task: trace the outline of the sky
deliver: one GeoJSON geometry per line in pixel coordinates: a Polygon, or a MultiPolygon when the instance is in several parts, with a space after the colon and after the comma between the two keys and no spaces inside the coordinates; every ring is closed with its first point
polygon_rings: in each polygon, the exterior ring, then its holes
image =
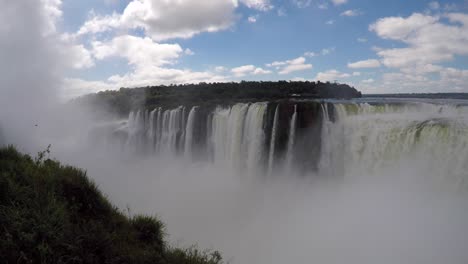
{"type": "Polygon", "coordinates": [[[68,98],[102,90],[165,84],[238,81],[245,80],[315,80],[347,83],[366,93],[447,92],[468,92],[468,0],[449,1],[401,0],[385,1],[363,0],[117,0],[40,0],[41,9],[48,22],[41,35],[55,41],[66,59],[61,76],[61,90],[63,97],[68,98]]]}

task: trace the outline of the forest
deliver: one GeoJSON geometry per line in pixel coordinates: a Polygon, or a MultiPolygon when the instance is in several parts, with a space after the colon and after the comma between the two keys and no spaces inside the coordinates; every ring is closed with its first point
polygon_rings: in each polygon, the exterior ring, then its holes
{"type": "Polygon", "coordinates": [[[106,108],[109,112],[125,115],[135,108],[151,109],[158,107],[168,108],[183,105],[188,106],[199,105],[218,105],[229,104],[237,102],[247,102],[270,101],[289,99],[322,99],[326,98],[345,99],[358,98],[362,96],[361,92],[348,85],[344,84],[326,82],[292,81],[243,81],[238,83],[234,82],[224,83],[207,83],[160,86],[151,86],[139,88],[123,88],[113,91],[105,91],[83,96],[74,100],[75,103],[83,103],[106,108]]]}

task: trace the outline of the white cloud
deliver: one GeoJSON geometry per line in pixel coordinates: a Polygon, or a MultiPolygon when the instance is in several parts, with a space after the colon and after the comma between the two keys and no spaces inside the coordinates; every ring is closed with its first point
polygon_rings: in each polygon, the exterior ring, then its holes
{"type": "Polygon", "coordinates": [[[88,81],[77,78],[65,78],[62,83],[63,87],[66,87],[66,94],[64,95],[65,99],[69,99],[77,97],[85,94],[94,93],[101,91],[108,90],[115,90],[121,88],[118,85],[101,81],[88,81]]]}
{"type": "MultiPolygon", "coordinates": [[[[126,35],[115,38],[107,42],[94,41],[92,44],[93,48],[92,52],[96,59],[101,60],[112,57],[120,57],[125,58],[132,67],[131,71],[122,75],[114,75],[109,77],[105,83],[104,81],[102,87],[135,87],[159,84],[168,84],[208,82],[225,81],[225,77],[213,73],[208,71],[204,72],[196,72],[189,69],[180,69],[170,68],[169,66],[177,63],[177,59],[183,54],[192,53],[188,48],[184,50],[177,44],[160,44],[147,37],[141,38],[133,36],[126,35]]],[[[85,87],[90,84],[83,80],[74,80],[75,86],[85,87]]]]}
{"type": "MultiPolygon", "coordinates": [[[[270,2],[270,0],[240,0],[240,2],[247,6],[249,8],[250,8],[262,11],[267,11],[273,9],[273,5],[270,2]]],[[[207,0],[203,0],[205,1],[207,0]]]]}
{"type": "Polygon", "coordinates": [[[256,67],[253,65],[246,65],[238,67],[232,69],[231,72],[233,73],[235,77],[242,77],[248,75],[252,75],[269,74],[272,72],[271,71],[256,67]]]}
{"type": "Polygon", "coordinates": [[[94,66],[94,60],[90,51],[86,49],[83,45],[72,45],[67,49],[66,50],[68,56],[69,56],[71,64],[71,67],[75,69],[82,69],[89,68],[94,66]]]}
{"type": "Polygon", "coordinates": [[[143,38],[127,35],[123,36],[119,36],[108,42],[94,41],[92,44],[94,57],[100,60],[110,57],[119,57],[126,58],[130,64],[138,68],[142,68],[150,66],[159,66],[176,63],[174,62],[181,54],[184,50],[177,44],[160,44],[147,37],[143,38]]]}
{"type": "Polygon", "coordinates": [[[400,40],[404,40],[415,34],[422,29],[430,25],[432,25],[440,19],[438,17],[416,13],[407,18],[399,17],[389,17],[380,19],[369,27],[370,30],[376,32],[379,37],[386,39],[400,40]]]}
{"type": "Polygon", "coordinates": [[[345,4],[349,1],[347,0],[331,0],[332,3],[336,6],[340,5],[345,4]]]}
{"type": "Polygon", "coordinates": [[[195,55],[195,51],[194,53],[191,49],[187,48],[184,50],[185,55],[186,55],[190,56],[195,55]]]}
{"type": "Polygon", "coordinates": [[[279,8],[277,11],[277,15],[281,17],[287,16],[286,10],[283,8],[279,8]]]}
{"type": "Polygon", "coordinates": [[[151,67],[139,68],[132,72],[122,75],[115,75],[108,78],[108,82],[114,84],[119,87],[137,87],[160,84],[176,84],[187,83],[210,82],[218,82],[225,81],[225,77],[208,72],[196,72],[186,69],[180,69],[166,68],[154,66],[149,66],[151,67]]]}
{"type": "Polygon", "coordinates": [[[324,3],[321,3],[317,5],[318,8],[323,10],[328,9],[328,5],[325,1],[324,3]]]}
{"type": "MultiPolygon", "coordinates": [[[[174,38],[189,38],[202,32],[214,32],[226,29],[232,25],[235,19],[235,10],[238,6],[237,1],[229,0],[208,0],[204,1],[192,0],[178,1],[156,0],[133,0],[127,5],[122,14],[115,13],[111,15],[102,16],[98,16],[91,14],[92,18],[84,23],[77,33],[79,35],[83,34],[103,32],[118,29],[126,30],[140,28],[144,30],[146,34],[155,40],[164,40],[174,38]]],[[[261,10],[267,8],[267,1],[259,1],[251,0],[242,2],[247,6],[261,10]]]]}
{"type": "Polygon", "coordinates": [[[361,72],[354,72],[353,71],[352,76],[356,76],[354,77],[358,76],[361,76],[361,72]]]}
{"type": "Polygon", "coordinates": [[[316,77],[315,79],[321,81],[333,81],[341,79],[350,77],[351,75],[347,73],[342,73],[334,69],[323,72],[319,72],[316,77]]]}
{"type": "Polygon", "coordinates": [[[321,54],[324,55],[328,55],[336,50],[334,49],[336,48],[332,47],[330,48],[326,48],[322,49],[321,54]]]}
{"type": "Polygon", "coordinates": [[[453,60],[458,55],[468,55],[468,14],[454,13],[450,13],[445,16],[452,24],[443,23],[440,17],[420,14],[416,13],[407,18],[397,17],[392,17],[380,19],[368,28],[382,38],[400,41],[407,45],[407,47],[387,49],[382,49],[376,53],[382,58],[382,62],[386,67],[401,68],[406,68],[453,60]]]}
{"type": "Polygon", "coordinates": [[[40,0],[44,13],[45,20],[46,26],[44,32],[45,35],[56,33],[56,27],[57,21],[61,18],[63,13],[61,10],[62,0],[40,0]]]}
{"type": "Polygon", "coordinates": [[[226,67],[222,66],[216,66],[215,69],[216,72],[223,72],[227,70],[226,67]]]}
{"type": "Polygon", "coordinates": [[[369,79],[363,80],[360,82],[367,84],[374,83],[375,81],[375,80],[371,78],[369,79]]]}
{"type": "Polygon", "coordinates": [[[248,22],[251,23],[256,23],[257,21],[257,16],[249,16],[248,18],[248,22]]]}
{"type": "Polygon", "coordinates": [[[356,10],[347,10],[341,13],[340,16],[344,16],[351,17],[358,16],[363,14],[360,10],[354,9],[356,10]]]}
{"type": "Polygon", "coordinates": [[[293,0],[293,3],[299,8],[305,8],[309,6],[312,2],[312,0],[293,0]]]}
{"type": "Polygon", "coordinates": [[[319,55],[317,53],[308,51],[309,52],[305,52],[304,55],[306,57],[314,57],[319,55]]]}
{"type": "Polygon", "coordinates": [[[336,22],[333,20],[328,20],[328,22],[327,20],[325,24],[330,25],[332,25],[336,22]]]}
{"type": "Polygon", "coordinates": [[[379,61],[375,59],[368,59],[370,60],[365,60],[359,61],[352,63],[348,63],[348,67],[353,69],[366,68],[377,68],[381,65],[379,61]]]}
{"type": "Polygon", "coordinates": [[[108,31],[121,26],[122,24],[120,15],[116,13],[111,14],[113,15],[101,16],[95,15],[93,11],[90,14],[91,18],[84,23],[80,28],[77,33],[77,35],[80,35],[92,33],[92,34],[102,32],[108,31]]]}
{"type": "Polygon", "coordinates": [[[361,43],[366,43],[368,40],[365,38],[358,38],[357,41],[361,43]]]}
{"type": "Polygon", "coordinates": [[[265,65],[268,67],[275,67],[278,71],[278,73],[282,75],[287,74],[298,71],[301,71],[314,68],[312,64],[308,64],[306,63],[306,59],[303,57],[298,57],[298,58],[290,60],[284,61],[276,61],[272,63],[265,65]]]}

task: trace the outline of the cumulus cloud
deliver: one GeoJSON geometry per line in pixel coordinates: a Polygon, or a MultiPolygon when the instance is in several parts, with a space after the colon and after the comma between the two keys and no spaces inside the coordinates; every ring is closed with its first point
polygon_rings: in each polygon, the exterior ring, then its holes
{"type": "Polygon", "coordinates": [[[336,50],[334,49],[336,48],[332,47],[330,48],[326,48],[322,49],[321,54],[324,55],[328,55],[336,50]]]}
{"type": "Polygon", "coordinates": [[[312,0],[293,0],[293,3],[299,8],[304,8],[309,7],[312,2],[312,0]]]}
{"type": "Polygon", "coordinates": [[[350,77],[351,75],[347,73],[343,73],[337,70],[334,69],[323,72],[319,72],[317,75],[315,79],[321,81],[332,81],[339,80],[341,79],[350,77]]]}
{"type": "Polygon", "coordinates": [[[309,57],[313,57],[318,56],[318,54],[314,52],[308,51],[309,52],[305,52],[304,55],[304,56],[309,57]]]}
{"type": "MultiPolygon", "coordinates": [[[[237,1],[229,0],[211,0],[203,1],[191,0],[177,1],[155,0],[134,0],[129,3],[121,14],[115,13],[111,15],[99,16],[95,15],[90,19],[84,23],[77,33],[79,35],[90,33],[94,33],[103,32],[115,29],[143,29],[147,35],[157,41],[175,38],[189,38],[202,32],[215,32],[230,27],[235,19],[235,15],[234,11],[238,5],[237,1]]],[[[243,1],[244,4],[252,8],[263,9],[267,6],[265,1],[243,1]]]]}
{"type": "Polygon", "coordinates": [[[267,70],[265,70],[259,67],[255,67],[254,65],[245,65],[243,66],[237,67],[232,69],[231,71],[234,75],[236,77],[243,77],[247,75],[253,75],[268,74],[272,73],[271,71],[267,70]]]}
{"type": "Polygon", "coordinates": [[[187,48],[184,50],[184,54],[190,56],[195,55],[195,51],[194,53],[191,49],[187,48]]]}
{"type": "Polygon", "coordinates": [[[290,60],[284,61],[276,61],[266,65],[268,67],[273,67],[277,69],[279,74],[284,75],[284,74],[288,74],[294,72],[306,70],[314,68],[312,64],[308,64],[306,63],[306,59],[303,57],[298,57],[298,58],[290,60]]]}
{"type": "Polygon", "coordinates": [[[348,67],[353,69],[366,68],[376,68],[380,67],[380,63],[378,60],[374,59],[368,59],[370,60],[365,60],[359,61],[352,63],[348,63],[348,67]]]}
{"type": "Polygon", "coordinates": [[[381,38],[399,41],[407,45],[407,47],[387,49],[382,49],[376,53],[382,58],[382,62],[386,67],[401,68],[447,61],[453,60],[456,55],[468,55],[468,23],[468,15],[460,13],[450,13],[445,16],[451,23],[445,23],[441,21],[441,17],[416,13],[406,18],[400,17],[393,17],[383,18],[372,24],[369,29],[377,34],[381,38]]]}
{"type": "Polygon", "coordinates": [[[256,23],[258,18],[257,16],[249,16],[247,20],[249,23],[256,23]]]}
{"type": "Polygon", "coordinates": [[[160,44],[147,37],[143,38],[127,35],[117,37],[108,42],[95,41],[92,43],[94,56],[100,60],[110,57],[121,57],[127,59],[129,64],[141,68],[149,66],[160,66],[168,64],[173,64],[183,51],[183,49],[177,44],[160,44]]]}
{"type": "Polygon", "coordinates": [[[353,10],[347,10],[341,13],[340,16],[344,16],[351,17],[358,16],[363,14],[362,11],[355,9],[353,10]]]}
{"type": "Polygon", "coordinates": [[[94,60],[92,56],[92,53],[81,44],[77,45],[70,45],[66,51],[68,56],[70,57],[71,67],[75,69],[81,69],[90,68],[94,66],[95,65],[94,60]]]}
{"type": "Polygon", "coordinates": [[[328,9],[328,3],[324,2],[325,3],[321,3],[317,4],[317,8],[322,9],[323,10],[328,9]]]}
{"type": "Polygon", "coordinates": [[[273,9],[273,5],[270,2],[270,0],[240,0],[241,4],[242,3],[249,8],[250,8],[262,11],[267,11],[273,9]]]}
{"type": "Polygon", "coordinates": [[[93,41],[91,44],[92,48],[91,53],[96,60],[104,60],[110,58],[124,58],[132,68],[128,73],[112,75],[104,81],[91,81],[75,78],[68,78],[63,81],[68,90],[67,97],[78,96],[86,93],[112,89],[117,89],[121,87],[138,87],[152,85],[209,82],[219,82],[227,80],[224,76],[208,71],[193,71],[189,69],[177,69],[172,67],[182,55],[191,55],[195,53],[189,49],[184,49],[178,44],[164,44],[158,43],[148,37],[139,37],[127,35],[122,35],[105,42],[99,41],[93,41]]]}
{"type": "Polygon", "coordinates": [[[340,5],[345,4],[349,1],[347,0],[331,0],[332,3],[336,6],[340,5]]]}

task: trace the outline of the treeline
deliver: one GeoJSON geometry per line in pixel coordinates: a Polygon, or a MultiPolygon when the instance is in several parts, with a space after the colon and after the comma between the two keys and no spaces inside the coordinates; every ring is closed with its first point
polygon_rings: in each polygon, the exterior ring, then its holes
{"type": "Polygon", "coordinates": [[[399,94],[367,94],[363,96],[366,97],[373,97],[373,98],[377,97],[382,98],[382,97],[389,98],[411,98],[432,99],[461,99],[465,100],[468,99],[468,93],[403,93],[399,94]]]}
{"type": "Polygon", "coordinates": [[[122,263],[155,264],[220,264],[223,260],[218,252],[199,251],[195,248],[183,249],[170,247],[166,242],[163,222],[154,217],[141,215],[128,217],[111,204],[82,170],[61,164],[47,158],[48,151],[41,152],[36,159],[20,153],[11,147],[0,149],[0,249],[1,263],[22,264],[30,263],[97,264],[118,264],[122,263]]]}
{"type": "Polygon", "coordinates": [[[226,83],[207,83],[160,86],[151,86],[140,88],[122,88],[117,91],[106,91],[84,96],[75,100],[75,102],[85,103],[107,107],[109,111],[123,115],[136,108],[154,108],[158,106],[167,107],[175,107],[181,105],[229,104],[235,102],[264,101],[269,101],[293,98],[304,98],[315,99],[326,98],[347,99],[361,97],[361,93],[354,88],[348,85],[328,82],[290,81],[263,81],[259,82],[253,81],[243,81],[238,83],[234,82],[226,83]]]}

